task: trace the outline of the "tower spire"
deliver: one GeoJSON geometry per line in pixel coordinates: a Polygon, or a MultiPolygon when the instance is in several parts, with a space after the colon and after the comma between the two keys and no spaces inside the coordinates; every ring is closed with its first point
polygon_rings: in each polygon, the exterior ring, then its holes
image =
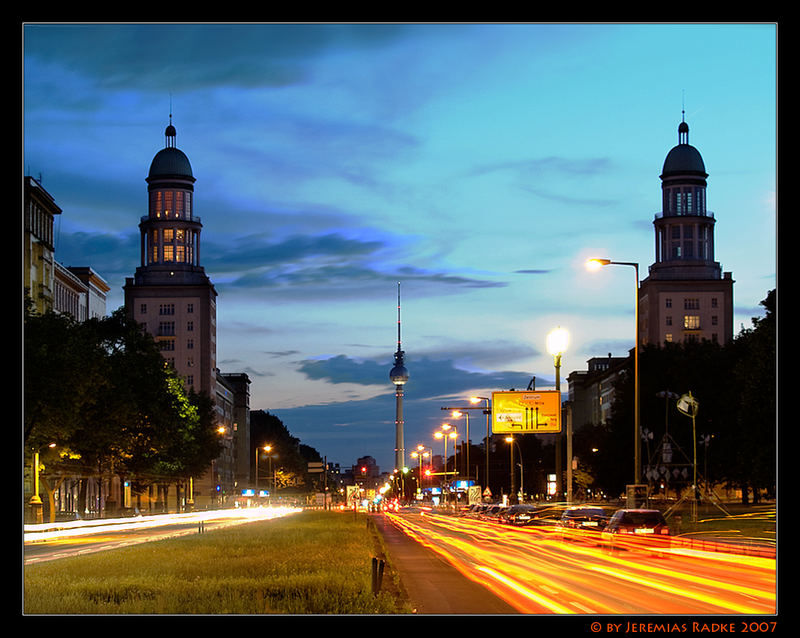
{"type": "Polygon", "coordinates": [[[176,148],[176,130],[172,123],[172,95],[170,92],[169,123],[165,131],[166,143],[166,148],[176,148]]]}
{"type": "Polygon", "coordinates": [[[400,282],[398,282],[397,287],[397,295],[398,299],[397,310],[398,317],[397,322],[398,336],[397,347],[397,351],[401,353],[401,317],[400,288],[400,282]]]}

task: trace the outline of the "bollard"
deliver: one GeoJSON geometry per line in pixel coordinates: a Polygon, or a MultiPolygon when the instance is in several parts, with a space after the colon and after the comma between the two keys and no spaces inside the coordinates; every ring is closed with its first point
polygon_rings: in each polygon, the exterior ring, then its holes
{"type": "Polygon", "coordinates": [[[372,592],[374,596],[377,596],[381,587],[385,564],[383,560],[373,557],[372,562],[372,592]]]}

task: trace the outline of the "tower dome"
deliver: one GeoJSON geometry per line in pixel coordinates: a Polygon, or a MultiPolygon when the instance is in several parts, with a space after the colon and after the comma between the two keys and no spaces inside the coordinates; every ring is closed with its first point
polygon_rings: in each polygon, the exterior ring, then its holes
{"type": "Polygon", "coordinates": [[[703,160],[699,151],[688,143],[689,126],[683,120],[678,127],[679,143],[668,152],[664,162],[661,177],[663,179],[676,175],[698,175],[704,178],[708,176],[706,172],[703,160]]]}
{"type": "Polygon", "coordinates": [[[174,177],[178,177],[187,178],[194,181],[191,165],[187,156],[175,146],[176,130],[171,121],[165,130],[166,146],[155,155],[151,163],[147,181],[153,178],[174,177]]]}

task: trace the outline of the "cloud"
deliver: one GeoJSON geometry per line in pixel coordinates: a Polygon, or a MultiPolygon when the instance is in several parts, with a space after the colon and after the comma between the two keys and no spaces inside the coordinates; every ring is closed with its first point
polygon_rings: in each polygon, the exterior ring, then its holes
{"type": "Polygon", "coordinates": [[[195,90],[199,88],[226,86],[251,87],[283,87],[306,82],[312,75],[307,62],[328,51],[380,47],[401,37],[408,29],[402,25],[250,24],[75,24],[69,25],[42,24],[25,26],[25,49],[41,61],[61,65],[92,79],[105,90],[144,84],[151,90],[195,90]]]}
{"type": "MultiPolygon", "coordinates": [[[[526,387],[531,377],[525,373],[509,371],[470,371],[457,367],[453,360],[422,357],[407,356],[405,362],[410,374],[406,389],[406,393],[416,399],[429,399],[438,397],[461,396],[470,391],[489,388],[500,389],[508,389],[512,387],[526,387]]],[[[352,383],[368,386],[383,385],[390,389],[389,372],[393,364],[391,361],[380,362],[372,360],[355,360],[345,355],[338,355],[327,359],[303,361],[297,369],[310,379],[326,381],[333,384],[352,383]]]]}

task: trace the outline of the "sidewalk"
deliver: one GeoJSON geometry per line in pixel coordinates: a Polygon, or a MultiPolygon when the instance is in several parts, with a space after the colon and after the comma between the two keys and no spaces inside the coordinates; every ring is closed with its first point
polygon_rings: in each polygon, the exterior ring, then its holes
{"type": "Polygon", "coordinates": [[[381,514],[371,516],[376,528],[383,536],[391,565],[398,573],[401,583],[417,614],[518,614],[519,612],[486,588],[464,576],[438,555],[419,544],[393,525],[381,514]]]}

